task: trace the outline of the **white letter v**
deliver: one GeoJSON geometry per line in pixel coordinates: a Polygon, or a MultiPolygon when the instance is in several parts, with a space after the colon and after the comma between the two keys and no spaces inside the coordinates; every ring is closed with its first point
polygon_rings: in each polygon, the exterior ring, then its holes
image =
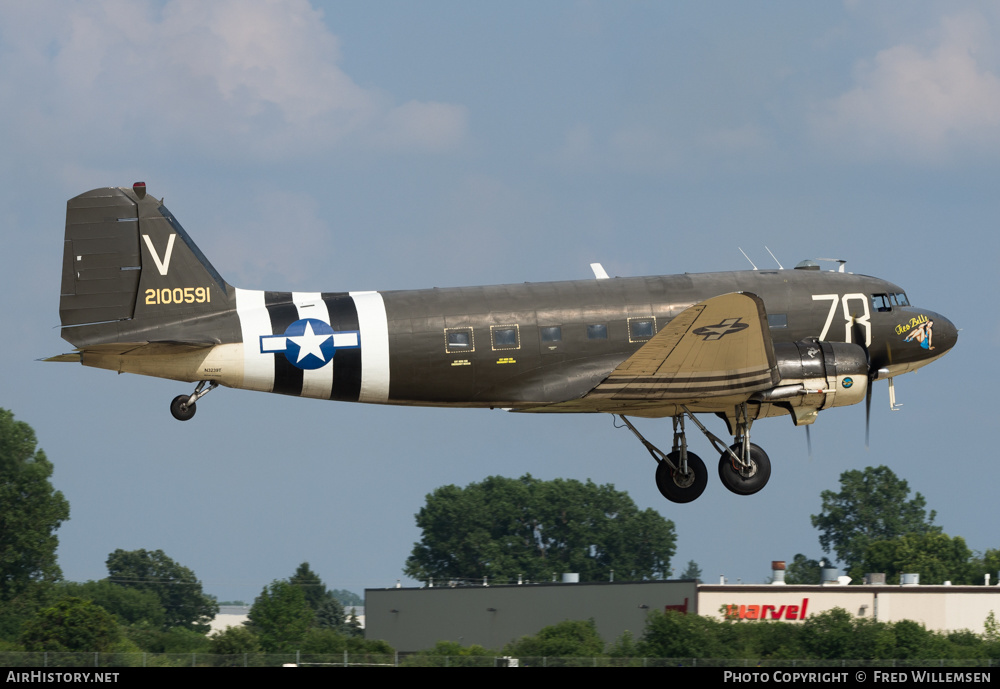
{"type": "Polygon", "coordinates": [[[167,275],[176,233],[172,233],[169,237],[164,258],[162,261],[160,259],[150,239],[149,235],[142,235],[148,249],[152,257],[161,276],[167,275]]]}

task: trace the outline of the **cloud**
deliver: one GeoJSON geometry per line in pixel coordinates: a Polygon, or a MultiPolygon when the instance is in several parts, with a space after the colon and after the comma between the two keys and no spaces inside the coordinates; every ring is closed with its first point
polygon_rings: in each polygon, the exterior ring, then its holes
{"type": "Polygon", "coordinates": [[[467,111],[462,105],[414,100],[399,105],[386,93],[358,85],[340,67],[340,45],[325,23],[321,12],[304,0],[168,0],[163,3],[107,0],[66,5],[62,3],[5,4],[0,10],[3,56],[0,68],[0,91],[5,97],[8,123],[40,138],[54,135],[79,141],[82,146],[126,140],[141,141],[143,146],[212,155],[220,152],[273,159],[320,154],[342,144],[387,150],[447,150],[461,143],[467,129],[467,111]]]}
{"type": "Polygon", "coordinates": [[[886,158],[932,162],[947,161],[962,153],[972,152],[994,154],[1000,151],[1000,80],[988,63],[993,48],[990,24],[981,17],[969,14],[945,19],[941,22],[940,39],[932,48],[924,50],[910,44],[902,44],[880,51],[873,60],[860,63],[855,68],[855,87],[820,106],[813,121],[814,131],[821,140],[848,155],[865,158],[886,158]]]}

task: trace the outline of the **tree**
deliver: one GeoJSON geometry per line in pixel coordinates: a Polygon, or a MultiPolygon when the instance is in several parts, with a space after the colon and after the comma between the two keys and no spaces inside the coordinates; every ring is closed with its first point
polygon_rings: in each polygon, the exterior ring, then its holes
{"type": "Polygon", "coordinates": [[[302,589],[306,602],[315,613],[332,597],[325,585],[317,574],[311,570],[308,562],[303,562],[296,570],[295,574],[289,579],[289,583],[302,589]]]}
{"type": "Polygon", "coordinates": [[[59,580],[62,576],[56,560],[57,538],[54,533],[69,516],[69,504],[61,492],[54,490],[50,482],[53,468],[41,450],[36,450],[36,436],[27,423],[15,421],[12,412],[0,408],[0,602],[9,601],[21,594],[34,584],[59,580]]]}
{"type": "Polygon", "coordinates": [[[344,606],[363,606],[364,604],[362,597],[355,593],[344,589],[334,589],[330,591],[331,595],[335,598],[344,606]]]}
{"type": "Polygon", "coordinates": [[[201,584],[190,569],[175,562],[161,550],[153,551],[140,550],[128,551],[119,549],[110,554],[106,562],[109,573],[108,581],[120,586],[156,593],[165,611],[164,629],[180,626],[197,632],[207,633],[210,622],[218,612],[218,606],[213,598],[203,593],[201,584]]]}
{"type": "Polygon", "coordinates": [[[813,584],[817,585],[821,583],[821,570],[826,561],[821,562],[813,559],[808,559],[804,554],[796,554],[792,563],[788,566],[785,577],[785,584],[813,584]]]}
{"type": "Polygon", "coordinates": [[[260,653],[262,649],[259,640],[251,630],[244,626],[234,626],[214,633],[209,637],[210,647],[210,653],[218,655],[237,655],[247,653],[260,653]]]}
{"type": "Polygon", "coordinates": [[[449,484],[428,495],[426,504],[415,517],[423,533],[406,562],[405,573],[415,579],[490,578],[514,578],[521,575],[530,580],[547,580],[556,572],[578,572],[583,581],[607,580],[613,571],[617,579],[659,579],[667,576],[676,538],[673,524],[651,509],[640,511],[626,493],[614,490],[614,486],[560,479],[544,481],[526,475],[518,479],[495,476],[462,488],[449,484]]]}
{"type": "Polygon", "coordinates": [[[605,645],[597,630],[595,620],[568,620],[543,628],[536,636],[526,636],[504,647],[504,655],[520,657],[581,657],[598,656],[603,654],[605,645]]]}
{"type": "Polygon", "coordinates": [[[325,601],[315,613],[315,618],[314,622],[316,627],[333,629],[342,633],[346,632],[344,608],[339,601],[331,597],[325,601]]]}
{"type": "Polygon", "coordinates": [[[849,572],[850,576],[859,578],[866,572],[881,572],[887,575],[886,583],[897,584],[901,573],[921,573],[921,584],[941,584],[948,579],[959,585],[975,583],[970,575],[972,553],[961,537],[950,537],[942,532],[929,533],[911,533],[889,540],[870,542],[865,548],[862,561],[849,572]]]}
{"type": "Polygon", "coordinates": [[[303,590],[287,581],[275,580],[257,597],[248,615],[248,625],[257,637],[266,652],[277,653],[294,651],[302,641],[313,620],[313,613],[307,604],[303,590]]]}
{"type": "Polygon", "coordinates": [[[694,560],[690,560],[687,565],[687,567],[684,572],[682,572],[679,578],[683,580],[701,580],[702,576],[701,568],[698,565],[694,560]]]}
{"type": "Polygon", "coordinates": [[[100,581],[89,581],[84,583],[66,582],[58,587],[65,595],[92,601],[116,617],[120,625],[139,626],[144,628],[159,629],[163,627],[166,616],[166,612],[161,603],[159,596],[152,591],[126,587],[115,584],[105,579],[100,581]]]}
{"type": "Polygon", "coordinates": [[[969,567],[970,584],[976,584],[984,582],[984,574],[990,574],[990,584],[994,585],[1000,583],[997,577],[1000,572],[1000,549],[989,549],[985,553],[974,556],[970,562],[969,567]]]}
{"type": "Polygon", "coordinates": [[[121,638],[120,630],[112,615],[93,602],[74,597],[69,597],[61,600],[53,606],[42,610],[33,618],[26,623],[21,638],[26,650],[30,652],[50,651],[63,652],[77,651],[108,652],[121,638]]]}
{"type": "Polygon", "coordinates": [[[932,524],[936,514],[933,510],[927,516],[925,498],[919,493],[908,500],[910,490],[906,481],[899,478],[886,466],[844,472],[840,477],[841,489],[839,493],[822,491],[822,513],[811,517],[813,526],[820,530],[820,544],[826,553],[834,552],[837,558],[851,569],[863,562],[866,546],[875,541],[886,541],[908,534],[938,533],[942,529],[932,524]]]}

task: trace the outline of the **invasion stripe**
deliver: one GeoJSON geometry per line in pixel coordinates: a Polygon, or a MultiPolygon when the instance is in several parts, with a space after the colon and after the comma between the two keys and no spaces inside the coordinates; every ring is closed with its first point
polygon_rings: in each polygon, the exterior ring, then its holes
{"type": "MultiPolygon", "coordinates": [[[[319,368],[303,370],[302,396],[321,399],[329,399],[332,388],[334,372],[334,364],[330,363],[319,368]]],[[[292,292],[292,300],[297,309],[298,319],[312,318],[329,324],[330,318],[325,302],[323,302],[321,293],[315,292],[292,292]]]]}
{"type": "Polygon", "coordinates": [[[388,325],[384,301],[381,293],[372,291],[350,293],[356,305],[360,325],[362,344],[362,382],[359,401],[373,403],[385,403],[388,399],[390,378],[388,325]]]}
{"type": "MultiPolygon", "coordinates": [[[[266,291],[264,295],[264,300],[270,320],[271,330],[271,335],[283,335],[288,327],[299,319],[298,310],[291,301],[292,297],[291,293],[285,292],[274,292],[266,291]]],[[[290,395],[301,396],[303,389],[303,370],[295,366],[283,355],[272,355],[274,359],[274,381],[273,392],[290,395]]]]}
{"type": "Polygon", "coordinates": [[[274,380],[274,355],[261,353],[260,348],[260,334],[269,332],[271,328],[262,291],[235,288],[237,312],[240,324],[243,347],[244,364],[242,388],[267,392],[272,391],[274,380]]]}
{"type": "MultiPolygon", "coordinates": [[[[361,348],[337,350],[333,360],[333,380],[328,399],[355,402],[359,400],[362,383],[362,358],[365,345],[365,333],[361,331],[361,348]]],[[[345,293],[322,293],[322,299],[327,308],[331,326],[335,332],[360,330],[357,309],[353,299],[345,293]]]]}

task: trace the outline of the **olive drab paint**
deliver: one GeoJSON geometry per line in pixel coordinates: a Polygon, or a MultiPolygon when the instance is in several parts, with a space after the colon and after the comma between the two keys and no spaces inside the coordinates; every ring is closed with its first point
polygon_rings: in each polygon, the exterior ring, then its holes
{"type": "Polygon", "coordinates": [[[759,418],[788,415],[795,425],[812,424],[820,410],[869,400],[874,381],[892,378],[937,360],[957,343],[957,328],[941,314],[911,306],[903,289],[882,279],[802,265],[802,269],[612,278],[595,269],[595,280],[396,291],[277,292],[239,289],[227,283],[163,204],[138,183],[131,188],[98,188],[67,201],[60,303],[61,335],[76,351],[48,359],[199,384],[193,393],[175,397],[170,410],[180,420],[192,418],[196,401],[217,385],[329,400],[417,406],[500,408],[531,413],[608,413],[621,416],[657,461],[657,486],[668,499],[683,503],[698,497],[707,480],[704,464],[683,442],[685,419],[695,422],[720,453],[720,478],[733,493],[750,494],[762,489],[771,471],[767,454],[748,441],[750,425],[759,418]],[[675,419],[675,452],[664,453],[644,439],[624,416],[675,419]],[[703,412],[723,417],[736,442],[728,449],[696,419],[703,412]]]}

